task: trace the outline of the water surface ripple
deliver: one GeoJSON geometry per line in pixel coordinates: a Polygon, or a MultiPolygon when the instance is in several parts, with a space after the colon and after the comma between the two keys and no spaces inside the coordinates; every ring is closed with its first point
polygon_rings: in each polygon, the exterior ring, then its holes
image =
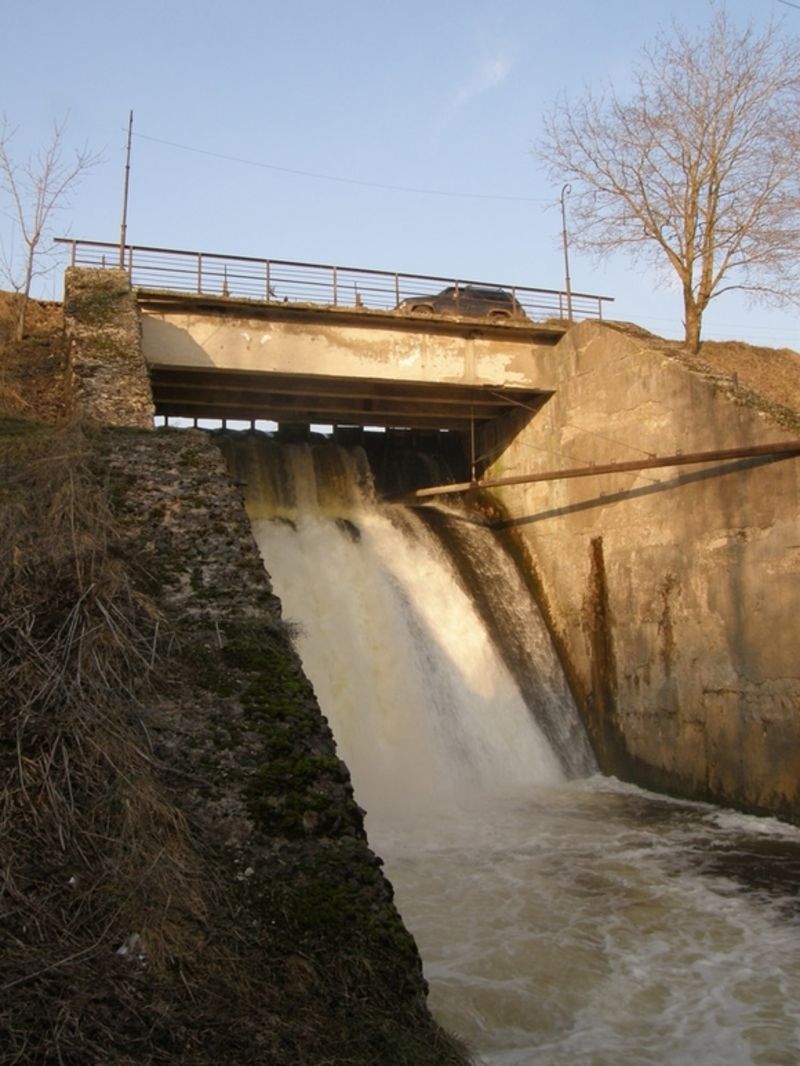
{"type": "Polygon", "coordinates": [[[780,1066],[800,1063],[800,831],[771,819],[753,818],[706,805],[670,801],[603,777],[543,789],[526,800],[473,812],[462,811],[428,825],[372,824],[372,843],[384,857],[399,906],[420,947],[431,988],[431,1007],[442,1024],[466,1038],[484,1066],[620,1066],[780,1066]]]}

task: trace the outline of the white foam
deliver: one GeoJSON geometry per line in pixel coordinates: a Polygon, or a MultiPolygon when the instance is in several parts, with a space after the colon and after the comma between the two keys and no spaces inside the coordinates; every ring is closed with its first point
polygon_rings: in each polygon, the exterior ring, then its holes
{"type": "Polygon", "coordinates": [[[282,523],[254,520],[254,531],[287,617],[301,624],[298,648],[321,705],[332,722],[339,749],[353,776],[358,801],[371,813],[400,814],[471,806],[479,794],[515,791],[524,782],[554,783],[564,778],[561,769],[464,592],[446,562],[425,537],[411,538],[376,511],[353,516],[360,534],[357,542],[331,521],[309,513],[299,516],[294,530],[282,523]]]}

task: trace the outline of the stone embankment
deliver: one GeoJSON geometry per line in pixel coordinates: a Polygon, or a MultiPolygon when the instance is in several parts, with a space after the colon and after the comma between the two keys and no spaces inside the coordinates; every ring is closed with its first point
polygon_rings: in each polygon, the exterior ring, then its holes
{"type": "Polygon", "coordinates": [[[71,268],[66,271],[64,314],[68,342],[68,391],[73,409],[78,416],[93,424],[152,428],[154,411],[147,369],[142,352],[140,315],[127,275],[123,270],[92,270],[71,268]]]}
{"type": "Polygon", "coordinates": [[[466,1061],[456,1046],[432,1021],[425,1006],[426,988],[416,947],[392,902],[392,891],[365,839],[363,813],[354,800],[348,770],[337,756],[334,740],[303,671],[256,547],[238,490],[227,475],[222,456],[207,433],[176,432],[104,434],[105,463],[127,552],[163,615],[172,648],[168,659],[173,681],[155,694],[144,719],[164,781],[211,865],[209,878],[220,898],[210,900],[205,936],[229,938],[255,988],[262,974],[267,984],[263,1018],[252,1024],[272,1041],[271,1062],[458,1063],[466,1061]]]}

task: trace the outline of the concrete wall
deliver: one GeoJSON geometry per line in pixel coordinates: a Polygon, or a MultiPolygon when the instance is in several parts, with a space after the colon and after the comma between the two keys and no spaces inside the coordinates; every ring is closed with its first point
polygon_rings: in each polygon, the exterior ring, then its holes
{"type": "MultiPolygon", "coordinates": [[[[603,769],[646,786],[800,819],[800,669],[797,641],[800,600],[800,528],[798,524],[800,461],[796,458],[740,460],[510,487],[494,491],[533,558],[555,631],[565,652],[603,769]]],[[[605,326],[583,323],[558,345],[556,391],[537,416],[510,415],[483,444],[501,453],[487,472],[489,477],[798,439],[800,418],[738,387],[733,380],[680,357],[674,348],[605,326]]]]}

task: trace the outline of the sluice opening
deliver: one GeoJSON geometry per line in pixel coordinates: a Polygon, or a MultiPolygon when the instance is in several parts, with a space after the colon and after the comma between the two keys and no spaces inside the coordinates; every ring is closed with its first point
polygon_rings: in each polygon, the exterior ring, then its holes
{"type": "Polygon", "coordinates": [[[373,848],[383,857],[402,915],[419,944],[431,990],[431,1006],[440,1023],[469,1040],[478,1062],[500,1066],[712,1064],[800,1062],[800,908],[794,879],[764,878],[764,848],[779,867],[800,872],[800,831],[787,825],[650,794],[598,774],[569,685],[518,564],[476,514],[453,502],[412,509],[379,501],[411,487],[458,479],[464,456],[419,452],[382,441],[280,443],[261,433],[220,435],[230,470],[243,487],[251,524],[287,619],[299,626],[298,650],[353,778],[373,848]]]}

